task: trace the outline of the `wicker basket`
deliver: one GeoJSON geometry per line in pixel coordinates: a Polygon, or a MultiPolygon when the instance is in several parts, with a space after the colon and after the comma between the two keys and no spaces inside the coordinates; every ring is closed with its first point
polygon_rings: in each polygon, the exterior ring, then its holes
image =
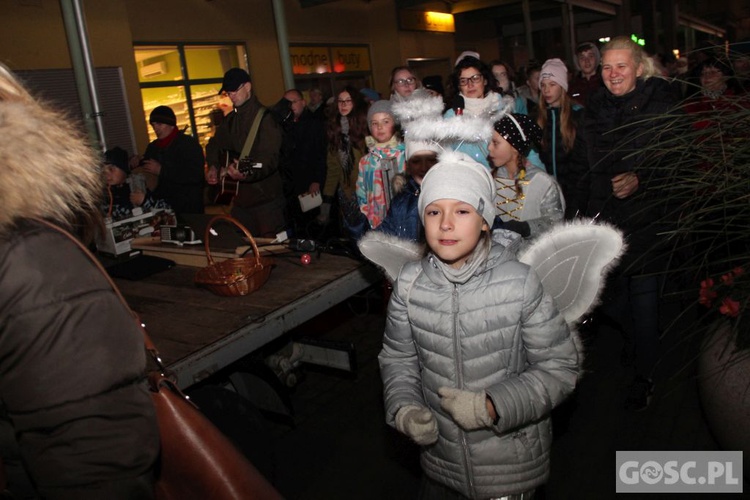
{"type": "Polygon", "coordinates": [[[197,272],[194,279],[196,284],[204,287],[221,296],[244,296],[257,290],[265,284],[269,277],[273,264],[273,260],[269,258],[260,256],[258,248],[254,239],[248,230],[235,219],[224,215],[220,215],[211,219],[206,228],[204,239],[208,265],[197,272]],[[244,257],[228,259],[221,262],[215,263],[211,255],[209,243],[210,239],[210,230],[214,223],[221,220],[225,220],[239,227],[245,234],[249,240],[254,254],[252,257],[244,257]]]}

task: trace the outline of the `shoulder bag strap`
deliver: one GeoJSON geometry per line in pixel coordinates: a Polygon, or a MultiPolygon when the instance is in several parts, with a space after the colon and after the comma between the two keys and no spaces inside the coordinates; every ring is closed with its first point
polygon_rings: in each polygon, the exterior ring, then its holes
{"type": "Polygon", "coordinates": [[[247,158],[250,154],[250,152],[254,144],[260,125],[261,121],[265,114],[266,108],[261,106],[257,113],[250,130],[240,155],[240,159],[247,158]]]}
{"type": "Polygon", "coordinates": [[[133,317],[143,334],[146,347],[159,366],[159,372],[149,371],[150,389],[158,423],[161,449],[158,468],[159,472],[154,485],[155,498],[159,500],[179,498],[207,498],[226,499],[249,498],[260,500],[282,500],[281,496],[275,489],[246,458],[199,410],[197,406],[184,395],[173,381],[168,378],[154,346],[136,314],[131,310],[118,288],[95,256],[75,237],[63,229],[47,221],[35,219],[39,223],[62,234],[75,243],[103,274],[116,294],[133,317]]]}
{"type": "Polygon", "coordinates": [[[43,219],[35,218],[35,221],[59,233],[71,240],[90,260],[102,274],[126,309],[130,312],[139,328],[143,332],[145,346],[155,361],[159,366],[160,371],[165,371],[159,354],[156,348],[145,329],[142,325],[140,319],[137,315],[129,306],[115,283],[97,258],[75,237],[65,230],[58,226],[43,219]]]}

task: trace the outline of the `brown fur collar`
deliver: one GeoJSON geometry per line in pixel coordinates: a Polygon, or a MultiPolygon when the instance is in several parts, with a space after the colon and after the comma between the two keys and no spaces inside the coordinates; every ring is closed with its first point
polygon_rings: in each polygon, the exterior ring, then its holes
{"type": "Polygon", "coordinates": [[[77,216],[97,210],[104,183],[98,156],[78,130],[73,120],[69,120],[61,114],[35,102],[0,101],[0,235],[6,234],[19,220],[34,217],[46,219],[64,225],[71,223],[77,216]]]}

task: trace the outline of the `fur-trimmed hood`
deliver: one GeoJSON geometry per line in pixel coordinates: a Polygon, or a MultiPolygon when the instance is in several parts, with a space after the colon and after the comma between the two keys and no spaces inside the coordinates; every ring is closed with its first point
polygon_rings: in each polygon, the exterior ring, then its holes
{"type": "Polygon", "coordinates": [[[19,220],[36,217],[68,226],[77,215],[97,210],[104,183],[98,155],[87,143],[82,133],[76,129],[75,124],[60,113],[33,101],[0,100],[0,198],[2,205],[0,209],[0,236],[6,234],[19,220]]]}

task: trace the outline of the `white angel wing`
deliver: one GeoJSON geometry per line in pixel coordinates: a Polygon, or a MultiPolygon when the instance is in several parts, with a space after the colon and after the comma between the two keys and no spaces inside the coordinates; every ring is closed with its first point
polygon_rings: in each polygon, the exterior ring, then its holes
{"type": "Polygon", "coordinates": [[[595,305],[607,273],[615,265],[625,249],[622,233],[613,226],[595,223],[591,219],[559,225],[541,235],[519,257],[520,261],[529,265],[536,271],[545,289],[555,300],[559,309],[569,324],[574,324],[595,305]]]}
{"type": "Polygon", "coordinates": [[[412,241],[403,239],[377,231],[369,231],[358,241],[358,247],[361,253],[369,260],[384,270],[385,274],[392,283],[396,280],[401,269],[406,262],[418,260],[424,255],[424,246],[412,241]]]}

